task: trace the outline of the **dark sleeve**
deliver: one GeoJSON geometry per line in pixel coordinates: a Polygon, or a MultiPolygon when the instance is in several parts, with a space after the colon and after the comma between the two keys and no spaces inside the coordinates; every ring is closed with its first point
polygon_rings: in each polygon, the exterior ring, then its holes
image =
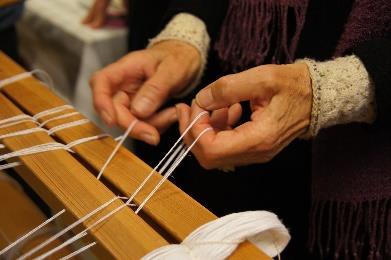
{"type": "Polygon", "coordinates": [[[171,0],[169,7],[165,15],[164,23],[166,24],[172,17],[179,13],[184,12],[192,14],[203,20],[207,27],[208,32],[212,40],[216,38],[225,15],[228,1],[224,0],[171,0]]]}
{"type": "Polygon", "coordinates": [[[377,123],[391,123],[391,39],[379,39],[365,42],[354,48],[353,53],[360,58],[374,83],[375,87],[377,110],[377,123]]]}

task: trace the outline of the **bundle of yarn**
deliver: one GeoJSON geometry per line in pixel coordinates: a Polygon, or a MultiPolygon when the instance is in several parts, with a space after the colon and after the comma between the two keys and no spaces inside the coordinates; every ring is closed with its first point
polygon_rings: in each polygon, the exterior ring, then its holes
{"type": "Polygon", "coordinates": [[[258,248],[270,257],[274,257],[280,254],[287,245],[290,239],[289,232],[275,214],[265,211],[248,211],[246,212],[234,213],[215,220],[200,227],[194,231],[180,244],[174,244],[165,246],[157,249],[151,252],[142,258],[143,260],[170,259],[192,260],[199,259],[205,260],[210,259],[218,260],[225,259],[230,256],[239,244],[247,240],[254,244],[258,248]]]}

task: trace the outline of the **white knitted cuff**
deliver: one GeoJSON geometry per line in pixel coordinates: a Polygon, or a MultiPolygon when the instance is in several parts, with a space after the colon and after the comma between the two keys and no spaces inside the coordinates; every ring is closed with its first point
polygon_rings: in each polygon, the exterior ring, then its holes
{"type": "Polygon", "coordinates": [[[310,128],[303,138],[308,138],[316,136],[321,129],[333,126],[339,124],[346,124],[356,122],[372,123],[376,117],[375,108],[374,86],[364,66],[358,57],[351,55],[324,62],[318,62],[309,59],[299,60],[295,63],[304,63],[308,66],[312,81],[313,99],[310,128]]]}
{"type": "Polygon", "coordinates": [[[205,23],[202,20],[195,16],[187,13],[180,13],[175,15],[171,20],[166,26],[157,36],[150,40],[148,47],[150,47],[160,42],[167,40],[177,40],[185,42],[195,47],[199,52],[201,56],[201,66],[199,71],[196,77],[192,83],[188,86],[179,94],[175,97],[183,97],[190,93],[199,83],[205,69],[207,61],[207,56],[210,42],[210,38],[207,31],[205,23]]]}

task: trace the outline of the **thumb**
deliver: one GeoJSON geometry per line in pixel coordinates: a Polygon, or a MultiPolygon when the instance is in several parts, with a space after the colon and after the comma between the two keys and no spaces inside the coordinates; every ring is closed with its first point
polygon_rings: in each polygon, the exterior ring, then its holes
{"type": "Polygon", "coordinates": [[[143,118],[147,118],[153,115],[161,106],[167,99],[172,89],[177,86],[178,83],[176,77],[170,69],[171,67],[163,61],[158,67],[155,73],[142,85],[137,93],[134,98],[131,105],[131,112],[138,117],[143,118]]]}
{"type": "Polygon", "coordinates": [[[205,88],[200,91],[196,96],[197,105],[206,110],[216,110],[221,108],[228,107],[236,103],[249,100],[259,96],[262,97],[266,93],[266,89],[262,87],[252,74],[250,70],[243,72],[239,73],[225,76],[212,83],[205,88]]]}

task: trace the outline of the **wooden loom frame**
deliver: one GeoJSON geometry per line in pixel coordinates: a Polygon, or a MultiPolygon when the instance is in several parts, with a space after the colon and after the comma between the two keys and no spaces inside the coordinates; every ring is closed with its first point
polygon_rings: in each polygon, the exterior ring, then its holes
{"type": "MultiPolygon", "coordinates": [[[[100,182],[95,177],[114,148],[116,142],[110,137],[82,144],[72,148],[78,154],[74,157],[68,152],[60,150],[17,158],[24,164],[15,168],[17,172],[55,212],[66,207],[68,217],[65,222],[70,223],[91,211],[118,194],[127,196],[136,189],[149,172],[151,168],[129,151],[122,147],[107,168],[100,182]],[[112,189],[107,188],[103,183],[112,189]]],[[[213,214],[174,185],[167,181],[144,207],[141,214],[137,215],[129,208],[122,209],[103,224],[89,232],[98,245],[92,248],[101,258],[138,259],[152,250],[170,243],[177,243],[181,241],[196,228],[216,218],[213,214]]],[[[4,87],[0,92],[0,119],[11,117],[23,112],[30,115],[34,115],[41,111],[66,104],[63,100],[34,78],[30,77],[4,87]]],[[[54,141],[46,133],[38,132],[27,135],[0,140],[5,145],[8,151],[14,151],[35,145],[54,141]]],[[[78,139],[103,133],[94,124],[89,123],[57,132],[54,137],[59,142],[66,144],[78,139]]],[[[243,242],[229,259],[271,259],[249,242],[243,242]]],[[[0,80],[25,71],[5,55],[0,53],[0,80]]],[[[137,204],[141,202],[162,177],[156,173],[133,201],[137,204]]],[[[4,129],[0,129],[0,135],[36,126],[32,123],[26,122],[4,129]]],[[[51,127],[84,118],[81,114],[51,122],[44,126],[50,129],[51,127]]],[[[124,202],[118,200],[101,213],[81,225],[86,226],[100,216],[124,202]]]]}

